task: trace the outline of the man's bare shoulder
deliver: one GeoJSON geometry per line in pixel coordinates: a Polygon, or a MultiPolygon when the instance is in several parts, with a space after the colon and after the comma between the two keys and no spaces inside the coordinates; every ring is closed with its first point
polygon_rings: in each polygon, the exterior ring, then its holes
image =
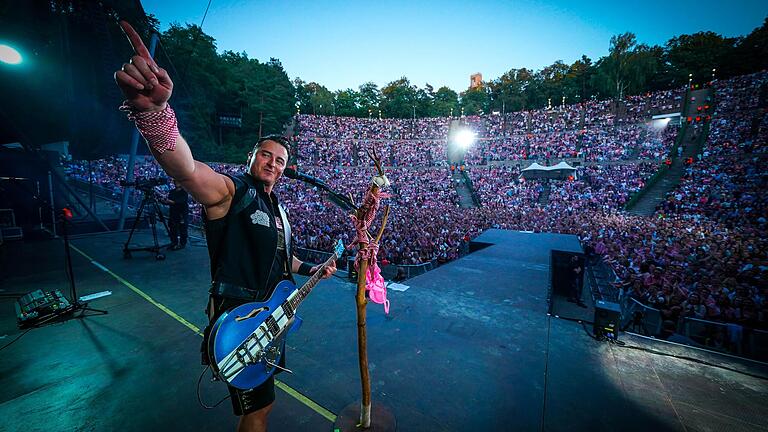
{"type": "Polygon", "coordinates": [[[228,193],[225,196],[221,201],[205,207],[206,218],[209,220],[219,219],[225,216],[228,212],[235,194],[236,188],[233,180],[229,176],[221,174],[226,185],[228,193]]]}

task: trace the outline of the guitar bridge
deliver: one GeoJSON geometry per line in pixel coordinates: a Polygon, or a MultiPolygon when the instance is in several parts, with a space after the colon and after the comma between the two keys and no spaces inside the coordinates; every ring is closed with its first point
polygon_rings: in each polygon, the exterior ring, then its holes
{"type": "Polygon", "coordinates": [[[276,362],[280,356],[280,352],[279,348],[275,347],[271,347],[260,354],[259,361],[263,361],[267,365],[273,368],[276,368],[289,373],[293,374],[292,370],[285,368],[277,364],[276,362]]]}

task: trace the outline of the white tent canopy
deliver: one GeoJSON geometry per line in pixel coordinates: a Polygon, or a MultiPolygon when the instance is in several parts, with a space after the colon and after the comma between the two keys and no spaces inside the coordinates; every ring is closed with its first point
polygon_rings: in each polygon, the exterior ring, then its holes
{"type": "Polygon", "coordinates": [[[566,179],[575,173],[576,168],[563,161],[553,166],[544,166],[535,162],[526,168],[523,169],[521,173],[521,177],[528,179],[544,178],[553,179],[566,179]]]}

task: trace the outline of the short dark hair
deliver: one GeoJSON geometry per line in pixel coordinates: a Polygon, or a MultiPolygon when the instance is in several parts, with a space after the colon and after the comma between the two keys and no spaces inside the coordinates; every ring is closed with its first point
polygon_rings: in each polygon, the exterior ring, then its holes
{"type": "Polygon", "coordinates": [[[260,138],[258,140],[254,146],[253,151],[256,151],[266,141],[272,141],[278,143],[286,149],[289,158],[291,154],[290,142],[287,138],[279,134],[271,134],[260,138]]]}

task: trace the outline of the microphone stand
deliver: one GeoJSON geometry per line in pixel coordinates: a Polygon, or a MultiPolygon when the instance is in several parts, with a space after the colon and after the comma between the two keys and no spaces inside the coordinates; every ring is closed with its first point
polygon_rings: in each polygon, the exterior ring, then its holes
{"type": "Polygon", "coordinates": [[[305,174],[300,173],[293,169],[287,168],[285,171],[285,175],[289,178],[301,181],[308,184],[315,186],[327,192],[329,200],[345,211],[357,212],[358,208],[349,197],[342,194],[332,189],[328,184],[321,180],[305,174]]]}
{"type": "MultiPolygon", "coordinates": [[[[290,168],[286,168],[284,174],[289,178],[301,181],[310,185],[316,186],[324,191],[328,194],[328,200],[343,210],[350,213],[357,213],[358,208],[349,197],[342,194],[332,189],[328,184],[321,180],[305,174],[299,173],[294,169],[290,168]]],[[[346,266],[348,258],[342,258],[341,255],[339,258],[346,266]]],[[[348,273],[351,277],[352,273],[351,268],[348,273]]]]}

